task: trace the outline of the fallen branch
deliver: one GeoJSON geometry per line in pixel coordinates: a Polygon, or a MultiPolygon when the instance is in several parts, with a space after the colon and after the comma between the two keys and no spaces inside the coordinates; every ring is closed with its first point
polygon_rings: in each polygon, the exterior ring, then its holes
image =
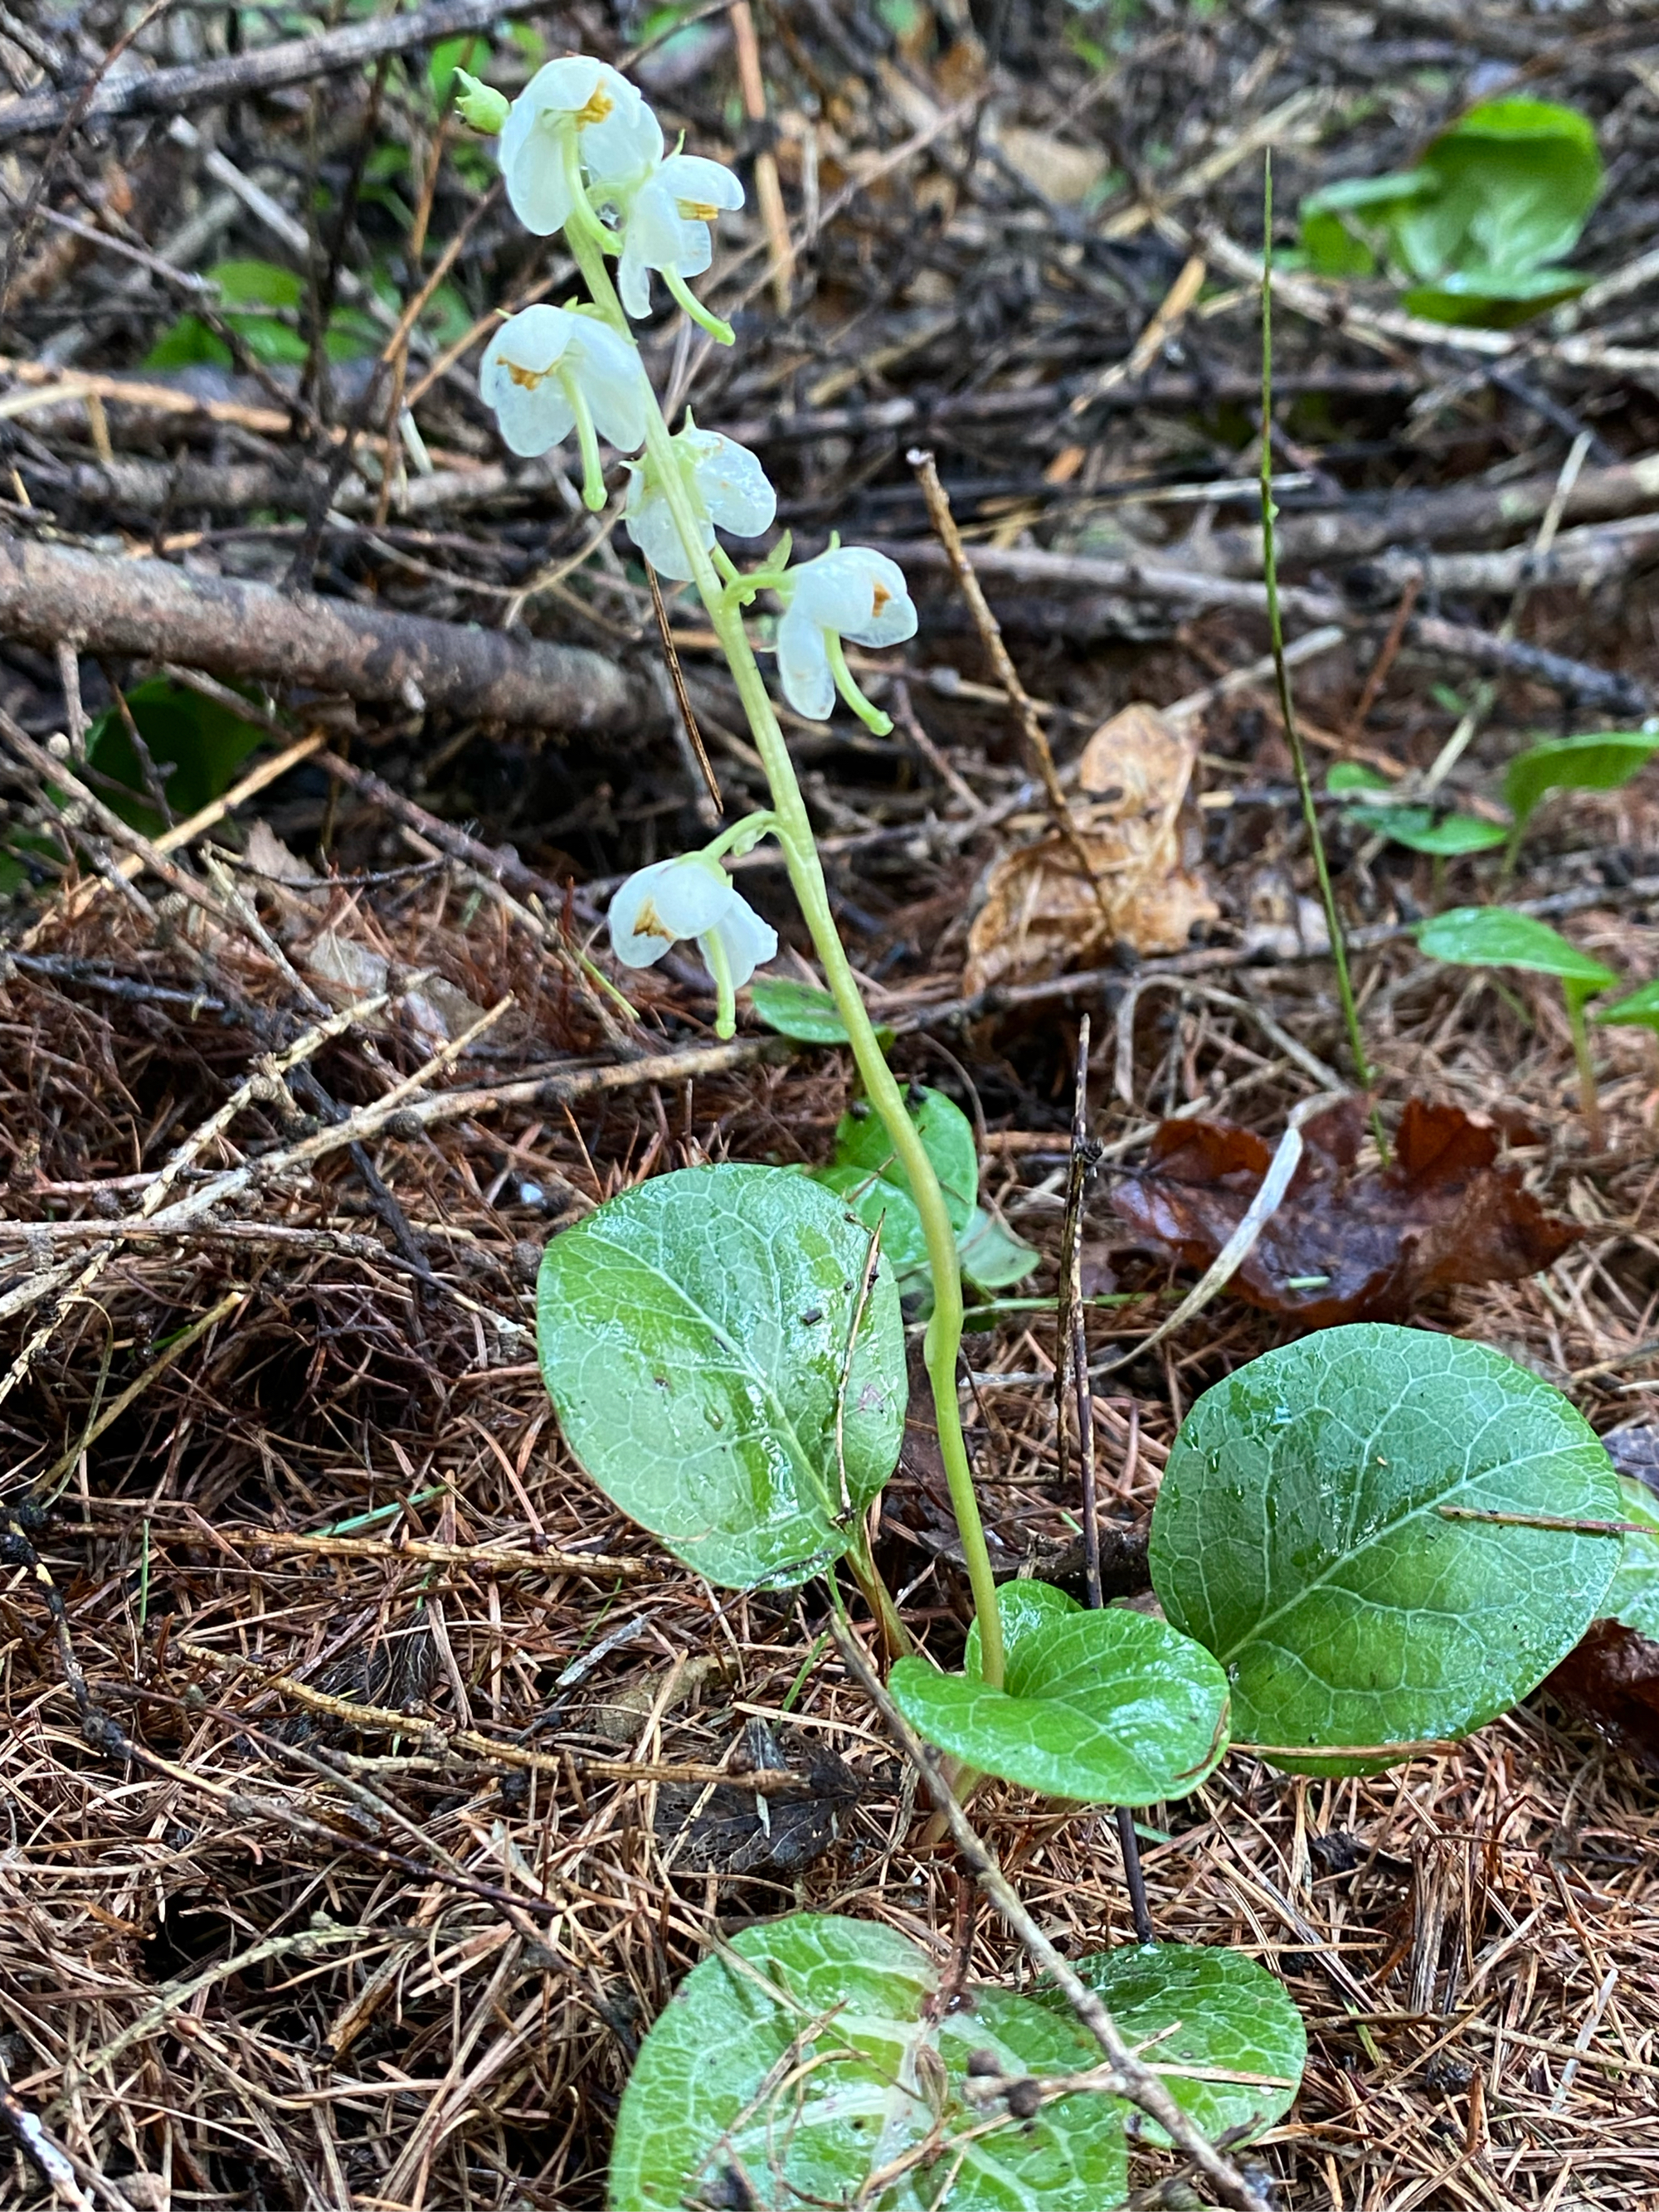
{"type": "Polygon", "coordinates": [[[85,651],[178,662],[233,678],[250,678],[398,704],[411,711],[438,708],[473,719],[538,727],[600,732],[661,726],[664,708],[653,685],[587,648],[530,641],[227,577],[198,574],[149,558],[122,560],[0,532],[0,634],[50,653],[68,638],[85,651]]]}
{"type": "MultiPolygon", "coordinates": [[[[1439,547],[1522,530],[1540,521],[1558,492],[1559,471],[1516,482],[1459,483],[1442,490],[1414,491],[1370,505],[1347,505],[1322,513],[1283,513],[1274,525],[1275,549],[1280,568],[1354,560],[1399,547],[1439,547]]],[[[1643,514],[1659,502],[1659,456],[1650,455],[1632,462],[1581,471],[1562,506],[1562,520],[1583,523],[1608,521],[1643,514]]],[[[1203,542],[1202,565],[1219,575],[1254,577],[1261,568],[1261,531],[1255,526],[1212,532],[1203,542]]]]}
{"type": "MultiPolygon", "coordinates": [[[[434,0],[434,4],[415,14],[356,23],[199,64],[119,76],[98,86],[78,119],[89,123],[135,116],[176,114],[361,68],[389,55],[471,33],[487,33],[498,20],[536,13],[543,0],[434,0]]],[[[13,100],[0,108],[0,144],[58,130],[75,109],[77,95],[73,89],[64,93],[37,93],[13,100]]]]}
{"type": "MultiPolygon", "coordinates": [[[[1265,585],[1168,564],[1066,554],[1036,548],[975,546],[965,549],[975,571],[988,579],[1066,587],[1165,603],[1188,610],[1228,608],[1266,616],[1265,585]]],[[[1407,641],[1419,650],[1456,665],[1543,682],[1572,698],[1620,712],[1643,712],[1645,695],[1630,678],[1467,625],[1419,615],[1407,624],[1407,641]]],[[[1279,596],[1283,613],[1312,624],[1362,630],[1376,619],[1375,613],[1358,610],[1338,593],[1302,586],[1280,586],[1279,596]]],[[[936,569],[947,565],[944,550],[932,540],[878,541],[878,547],[908,570],[936,569]]]]}

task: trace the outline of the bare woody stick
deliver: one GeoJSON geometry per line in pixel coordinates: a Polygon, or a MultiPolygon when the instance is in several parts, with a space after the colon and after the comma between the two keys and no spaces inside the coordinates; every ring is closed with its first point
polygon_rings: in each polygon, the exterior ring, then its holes
{"type": "Polygon", "coordinates": [[[930,518],[999,681],[1015,708],[1030,767],[1041,781],[1054,824],[1067,844],[1085,882],[1090,884],[1109,929],[1113,923],[1104,895],[1064,794],[1048,742],[1035,705],[1024,688],[1004,641],[1002,633],[964,547],[932,453],[915,448],[906,454],[923,491],[930,518]]]}
{"type": "MultiPolygon", "coordinates": [[[[794,255],[775,156],[769,144],[763,144],[754,157],[757,194],[769,242],[771,285],[778,313],[788,313],[795,270],[794,255]]],[[[746,115],[752,125],[764,125],[769,113],[758,42],[750,0],[736,0],[729,10],[739,83],[746,115]]]]}

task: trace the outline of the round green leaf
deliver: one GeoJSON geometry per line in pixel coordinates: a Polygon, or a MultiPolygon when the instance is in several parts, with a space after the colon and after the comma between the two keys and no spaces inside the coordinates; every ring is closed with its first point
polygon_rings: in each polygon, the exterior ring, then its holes
{"type": "Polygon", "coordinates": [[[977,1627],[970,1632],[963,1675],[943,1674],[919,1657],[901,1658],[890,1675],[890,1693],[914,1726],[938,1747],[988,1773],[1045,1794],[1092,1802],[1137,1805],[1182,1796],[1204,1780],[1222,1757],[1227,1741],[1228,1686],[1215,1662],[1189,1638],[1146,1614],[1117,1607],[1089,1612],[1053,1586],[1020,1580],[998,1590],[1006,1659],[1005,1688],[990,1688],[981,1678],[977,1627]]]}
{"type": "Polygon", "coordinates": [[[897,1462],[906,1395],[904,1344],[896,1290],[884,1259],[864,1307],[849,1371],[848,1348],[870,1249],[870,1232],[827,1190],[789,1170],[725,1164],[672,1173],[625,1191],[548,1244],[538,1283],[538,1332],[543,1375],[569,1447],[605,1493],[711,1583],[739,1588],[798,1583],[845,1551],[854,1516],[871,1502],[897,1462]]]}
{"type": "Polygon", "coordinates": [[[1514,817],[1517,837],[1536,806],[1551,790],[1560,788],[1604,790],[1620,787],[1636,775],[1659,749],[1659,736],[1632,732],[1602,732],[1539,742],[1510,763],[1505,775],[1504,797],[1514,817]]]}
{"type": "MultiPolygon", "coordinates": [[[[1072,1960],[1074,1972],[1101,1999],[1131,2045],[1148,2045],[1143,2055],[1178,2104],[1212,2140],[1236,2129],[1259,2131],[1282,2117],[1293,2102],[1306,2061],[1306,2033],[1302,2017],[1282,1984],[1253,1960],[1231,1949],[1154,1942],[1119,1947],[1072,1960]],[[1214,2077],[1228,2075],[1267,2078],[1229,2081],[1214,2077]]],[[[1133,2107],[1126,2108],[1125,2126],[1131,2137],[1163,2146],[1169,2141],[1164,2130],[1133,2107]]],[[[1058,1990],[1040,1985],[1036,1994],[1054,2009],[1065,2004],[1058,1990]]]]}
{"type": "MultiPolygon", "coordinates": [[[[844,1116],[836,1128],[833,1158],[814,1178],[841,1195],[870,1231],[880,1222],[883,1255],[891,1260],[902,1291],[911,1292],[926,1284],[928,1268],[926,1239],[908,1177],[878,1116],[867,1108],[844,1116]]],[[[916,1089],[908,1094],[908,1111],[941,1186],[955,1235],[960,1242],[969,1228],[975,1209],[978,1180],[977,1151],[972,1124],[951,1099],[933,1089],[916,1089]]]]}
{"type": "Polygon", "coordinates": [[[975,1207],[966,1232],[959,1238],[959,1259],[963,1276],[981,1291],[1006,1289],[1025,1279],[1040,1263],[1041,1254],[1014,1235],[998,1218],[981,1207],[975,1207]]]}
{"type": "Polygon", "coordinates": [[[1601,1615],[1618,1621],[1653,1641],[1659,1642],[1659,1500],[1646,1485],[1631,1477],[1620,1477],[1620,1519],[1638,1524],[1639,1533],[1627,1529],[1622,1540],[1620,1560],[1600,1608],[1601,1615]]]}
{"type": "Polygon", "coordinates": [[[1510,909],[1496,907],[1464,907],[1448,910],[1421,926],[1418,932],[1419,948],[1433,957],[1454,964],[1511,967],[1550,975],[1597,991],[1618,981],[1613,971],[1579,950],[1544,921],[1510,909]]]}
{"type": "MultiPolygon", "coordinates": [[[[749,988],[754,1013],[767,1027],[796,1042],[830,1045],[848,1043],[848,1033],[831,994],[827,989],[787,979],[757,976],[749,988]]],[[[890,1029],[878,1028],[876,1034],[884,1045],[890,1042],[894,1033],[890,1029]]]]}
{"type": "Polygon", "coordinates": [[[1503,826],[1455,813],[1437,819],[1431,808],[1406,806],[1383,807],[1356,807],[1346,811],[1345,820],[1368,833],[1381,835],[1417,853],[1439,857],[1452,857],[1486,849],[1504,843],[1507,834],[1503,826]]]}
{"type": "Polygon", "coordinates": [[[1619,1558],[1615,1540],[1569,1529],[1455,1517],[1464,1512],[1577,1520],[1618,1518],[1618,1488],[1605,1449],[1560,1393],[1483,1345],[1379,1323],[1330,1328],[1261,1356],[1207,1392],[1191,1409],[1174,1445],[1154,1513],[1150,1553],[1153,1585],[1170,1620],[1216,1655],[1232,1685],[1235,1734],[1293,1770],[1363,1773],[1391,1764],[1391,1753],[1368,1749],[1466,1735],[1522,1698],[1567,1654],[1595,1613],[1619,1558]]]}
{"type": "Polygon", "coordinates": [[[1638,988],[1597,1013],[1596,1020],[1606,1024],[1645,1026],[1659,1033],[1659,979],[1656,979],[1638,988]]]}
{"type": "Polygon", "coordinates": [[[1109,2212],[1126,2194],[1127,2173],[1121,2104],[1102,2094],[1082,2093],[1045,2104],[1036,2118],[977,2132],[996,2109],[971,2105],[960,2094],[972,2051],[994,2051],[1006,2075],[1054,2075],[1094,2066],[1102,2054],[1078,2026],[1033,2000],[993,1990],[969,1990],[963,2005],[934,2019],[939,1974],[927,1954],[891,1929],[833,1916],[802,1914],[740,1931],[721,1954],[695,1966],[645,2039],[619,2108],[610,2173],[609,2212],[681,2212],[685,2206],[743,2203],[763,2212],[799,2212],[806,2205],[870,2204],[884,2212],[928,2212],[947,2202],[951,2212],[1109,2212]],[[866,2194],[873,2174],[901,2168],[880,2191],[866,2194]]]}

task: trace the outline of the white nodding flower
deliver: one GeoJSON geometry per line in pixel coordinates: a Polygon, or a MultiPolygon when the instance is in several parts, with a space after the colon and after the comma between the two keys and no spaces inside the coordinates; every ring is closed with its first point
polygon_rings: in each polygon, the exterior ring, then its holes
{"type": "Polygon", "coordinates": [[[548,235],[563,227],[573,206],[573,179],[567,152],[574,140],[580,173],[590,182],[617,183],[649,173],[660,161],[664,142],[659,124],[637,89],[615,70],[598,60],[578,54],[544,64],[514,102],[501,132],[500,161],[510,204],[521,223],[536,234],[548,235]]]}
{"type": "Polygon", "coordinates": [[[623,966],[639,969],[652,965],[677,941],[696,939],[707,965],[718,979],[724,966],[733,990],[747,984],[757,967],[776,956],[778,937],[743,898],[719,860],[698,852],[662,861],[638,872],[623,883],[611,900],[608,919],[613,950],[623,966]]]}
{"type": "MultiPolygon", "coordinates": [[[[770,527],[776,511],[776,494],[756,454],[721,434],[690,427],[681,430],[672,441],[704,550],[713,548],[716,526],[739,537],[757,538],[770,527]]],[[[693,580],[693,569],[654,467],[649,463],[635,465],[624,515],[629,537],[660,576],[680,581],[693,580]]]]}
{"type": "Polygon", "coordinates": [[[514,453],[529,458],[544,453],[578,428],[586,441],[594,428],[621,453],[635,453],[646,438],[647,388],[637,350],[623,338],[591,316],[544,303],[522,309],[501,326],[487,347],[479,371],[480,392],[497,416],[503,441],[514,453]]]}
{"type": "Polygon", "coordinates": [[[868,549],[845,546],[827,552],[789,572],[790,601],[778,624],[776,641],[778,668],[784,695],[796,712],[811,720],[827,720],[832,712],[838,686],[837,672],[845,670],[840,643],[844,639],[872,648],[907,641],[917,632],[917,615],[902,571],[891,559],[868,549]]]}
{"type": "Polygon", "coordinates": [[[650,312],[649,271],[662,272],[678,295],[680,287],[673,282],[704,274],[714,259],[711,226],[720,213],[742,208],[745,198],[742,184],[730,168],[707,158],[678,154],[661,161],[632,198],[624,224],[617,276],[621,298],[629,314],[639,319],[650,312]]]}

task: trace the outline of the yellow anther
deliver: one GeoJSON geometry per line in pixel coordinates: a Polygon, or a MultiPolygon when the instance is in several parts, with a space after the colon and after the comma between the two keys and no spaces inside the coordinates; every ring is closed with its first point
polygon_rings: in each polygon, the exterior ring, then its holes
{"type": "Polygon", "coordinates": [[[596,84],[595,88],[582,108],[575,113],[574,121],[578,130],[602,122],[612,113],[615,103],[602,84],[596,84]]]}

